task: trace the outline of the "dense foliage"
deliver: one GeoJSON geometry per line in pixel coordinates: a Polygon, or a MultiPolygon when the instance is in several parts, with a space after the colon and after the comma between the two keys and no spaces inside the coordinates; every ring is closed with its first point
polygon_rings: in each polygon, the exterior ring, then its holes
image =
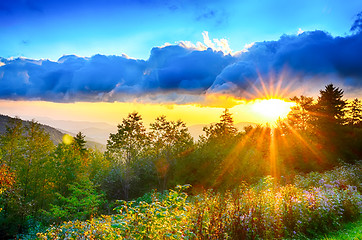
{"type": "Polygon", "coordinates": [[[36,235],[41,239],[67,238],[76,239],[200,239],[274,239],[310,237],[322,232],[338,228],[344,222],[358,218],[362,212],[362,197],[357,188],[362,187],[362,162],[354,166],[346,165],[323,174],[313,173],[306,176],[296,176],[294,184],[277,185],[272,177],[262,178],[259,183],[250,187],[243,185],[236,189],[220,193],[210,190],[195,196],[189,197],[184,191],[188,186],[178,186],[174,190],[166,191],[162,194],[158,193],[148,194],[134,201],[120,201],[117,208],[118,214],[96,218],[86,221],[76,221],[66,222],[59,226],[50,227],[46,232],[36,235]],[[357,184],[357,187],[350,184],[357,184]]]}
{"type": "Polygon", "coordinates": [[[304,96],[291,98],[296,104],[285,120],[278,122],[276,127],[265,126],[247,127],[241,132],[235,128],[232,115],[227,109],[221,114],[219,122],[204,128],[205,134],[197,140],[193,140],[184,121],[170,121],[164,116],[157,117],[147,130],[142,121],[142,116],[136,112],[129,114],[118,126],[117,132],[111,133],[104,153],[87,148],[82,132],[55,146],[41,127],[34,121],[24,127],[20,120],[15,120],[6,127],[6,131],[0,138],[0,235],[10,239],[18,234],[24,238],[45,230],[48,226],[66,221],[71,222],[59,226],[55,225],[45,234],[71,234],[70,225],[83,226],[74,233],[80,235],[100,233],[118,234],[124,237],[137,236],[147,233],[149,237],[158,236],[178,237],[219,238],[258,237],[267,238],[294,237],[293,232],[305,234],[337,225],[342,221],[351,220],[360,214],[361,193],[360,165],[355,161],[362,158],[362,105],[358,99],[349,102],[343,98],[343,90],[330,84],[320,94],[317,100],[304,96]],[[154,188],[161,192],[185,184],[193,185],[187,192],[172,190],[161,195],[155,191],[153,195],[149,194],[154,188]],[[150,196],[141,202],[122,202],[122,207],[116,207],[120,200],[132,200],[141,196],[150,196]],[[348,172],[358,174],[352,177],[348,172]],[[344,181],[337,181],[349,177],[344,181]]]}

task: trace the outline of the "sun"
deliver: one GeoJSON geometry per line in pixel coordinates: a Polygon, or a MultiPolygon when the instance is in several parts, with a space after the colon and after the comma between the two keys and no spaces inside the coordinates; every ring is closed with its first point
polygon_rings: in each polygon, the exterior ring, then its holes
{"type": "Polygon", "coordinates": [[[273,124],[279,119],[284,119],[291,110],[291,107],[295,105],[295,103],[294,102],[290,102],[280,99],[258,99],[253,102],[252,107],[252,111],[265,121],[266,123],[273,124]]]}

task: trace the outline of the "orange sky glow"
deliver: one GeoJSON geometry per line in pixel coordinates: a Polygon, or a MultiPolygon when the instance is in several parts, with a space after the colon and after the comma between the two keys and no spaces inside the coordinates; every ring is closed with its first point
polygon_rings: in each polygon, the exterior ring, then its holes
{"type": "Polygon", "coordinates": [[[105,122],[113,125],[117,124],[131,112],[136,111],[141,114],[146,125],[154,121],[155,118],[161,115],[166,115],[169,120],[176,120],[180,119],[187,123],[188,126],[196,124],[207,124],[217,122],[225,107],[228,107],[233,115],[235,123],[242,122],[250,122],[263,124],[263,123],[275,121],[279,117],[285,117],[289,111],[293,103],[282,100],[274,100],[264,101],[260,100],[246,101],[234,99],[230,97],[209,97],[206,101],[207,105],[193,104],[185,104],[181,105],[173,104],[158,104],[131,102],[87,102],[65,103],[57,103],[42,101],[14,101],[0,100],[0,113],[11,116],[17,116],[24,119],[50,118],[56,120],[88,121],[89,122],[105,122]]]}

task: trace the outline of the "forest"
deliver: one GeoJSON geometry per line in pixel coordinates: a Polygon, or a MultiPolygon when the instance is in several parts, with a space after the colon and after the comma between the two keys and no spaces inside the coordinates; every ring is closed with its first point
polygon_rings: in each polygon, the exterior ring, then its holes
{"type": "Polygon", "coordinates": [[[342,89],[330,84],[321,90],[318,97],[296,96],[290,99],[296,104],[285,119],[280,119],[274,126],[262,125],[245,127],[244,131],[238,131],[229,110],[225,109],[218,122],[204,127],[204,134],[197,139],[192,138],[185,123],[181,120],[169,121],[166,116],[160,115],[148,126],[144,125],[140,113],[132,112],[118,124],[117,132],[110,133],[105,152],[85,147],[85,135],[80,132],[74,137],[55,145],[36,121],[24,127],[20,120],[15,120],[8,125],[4,134],[0,136],[0,236],[5,239],[209,239],[308,239],[339,228],[345,223],[360,220],[362,211],[362,104],[360,99],[346,100],[342,89]]]}

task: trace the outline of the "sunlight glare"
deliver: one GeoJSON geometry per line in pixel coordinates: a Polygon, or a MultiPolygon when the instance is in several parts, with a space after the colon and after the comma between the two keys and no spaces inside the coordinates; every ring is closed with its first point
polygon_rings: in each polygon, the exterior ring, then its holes
{"type": "Polygon", "coordinates": [[[253,103],[252,110],[263,118],[264,118],[266,122],[271,123],[275,123],[279,118],[281,119],[285,118],[290,111],[291,107],[295,105],[295,103],[291,102],[287,102],[281,99],[258,99],[253,103]]]}

